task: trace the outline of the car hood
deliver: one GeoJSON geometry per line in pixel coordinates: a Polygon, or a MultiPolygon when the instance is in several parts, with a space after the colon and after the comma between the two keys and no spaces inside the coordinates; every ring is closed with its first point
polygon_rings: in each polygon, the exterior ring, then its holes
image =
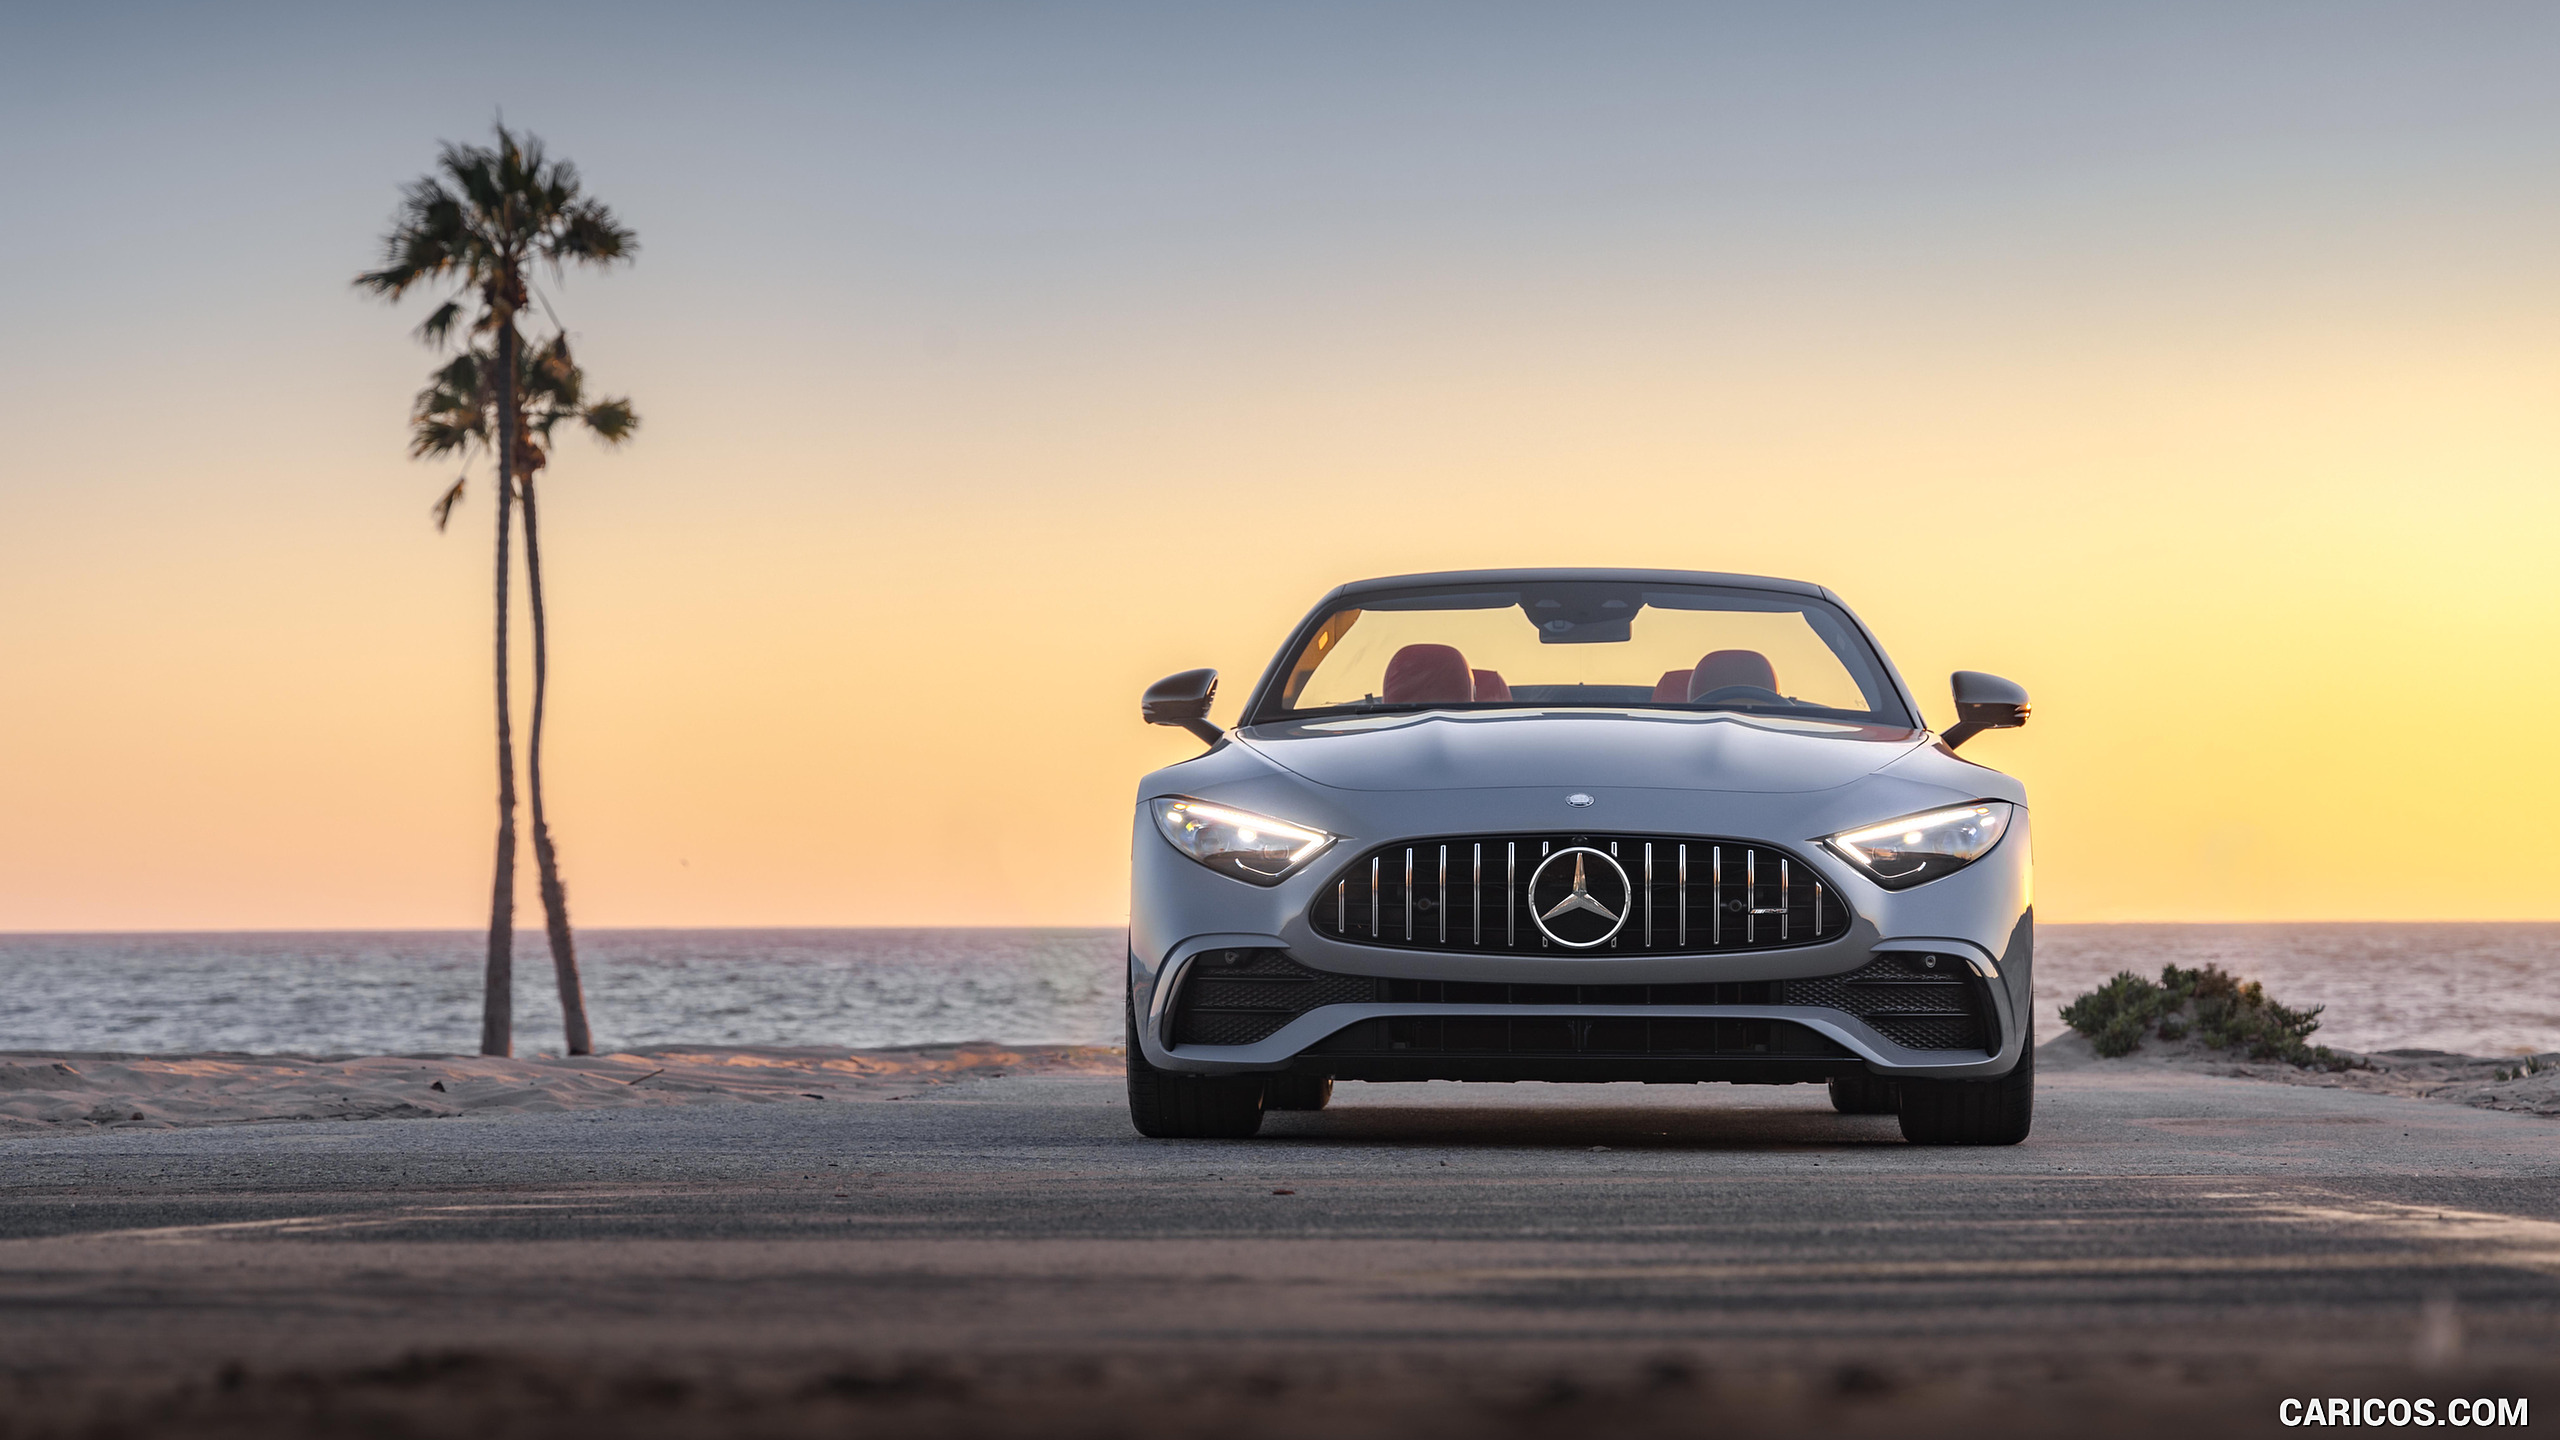
{"type": "Polygon", "coordinates": [[[1528,787],[1621,787],[1768,793],[1820,791],[1845,785],[1878,771],[1925,742],[1923,731],[1729,714],[1693,715],[1654,711],[1469,711],[1295,722],[1251,728],[1237,737],[1275,764],[1318,784],[1347,790],[1396,791],[1528,787]]]}

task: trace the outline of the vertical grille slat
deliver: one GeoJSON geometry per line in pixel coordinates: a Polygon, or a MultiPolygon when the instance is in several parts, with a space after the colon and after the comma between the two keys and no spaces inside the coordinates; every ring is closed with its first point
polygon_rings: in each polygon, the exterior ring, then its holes
{"type": "Polygon", "coordinates": [[[1482,945],[1482,874],[1483,866],[1482,843],[1473,844],[1472,879],[1472,892],[1470,904],[1470,914],[1473,933],[1473,944],[1482,945]]]}
{"type": "Polygon", "coordinates": [[[1445,946],[1448,940],[1448,846],[1444,843],[1438,847],[1438,923],[1440,943],[1445,946]]]}
{"type": "Polygon", "coordinates": [[[1649,841],[1644,844],[1643,860],[1642,889],[1644,916],[1643,925],[1645,946],[1649,948],[1653,945],[1654,925],[1654,844],[1649,841]]]}
{"type": "Polygon", "coordinates": [[[1740,951],[1820,943],[1847,933],[1854,916],[1801,856],[1771,845],[1693,837],[1552,834],[1540,836],[1449,836],[1400,841],[1362,853],[1319,892],[1312,912],[1317,933],[1363,943],[1416,949],[1471,948],[1490,953],[1608,954],[1740,951]],[[1530,880],[1546,857],[1575,846],[1612,858],[1626,878],[1624,923],[1596,952],[1558,948],[1528,915],[1530,880]],[[1365,927],[1354,913],[1355,885],[1364,867],[1369,889],[1365,927]]]}
{"type": "Polygon", "coordinates": [[[1517,852],[1516,841],[1506,845],[1506,879],[1505,883],[1506,905],[1506,946],[1516,946],[1517,852]]]}
{"type": "Polygon", "coordinates": [[[1404,937],[1409,943],[1414,937],[1414,848],[1409,846],[1404,851],[1402,902],[1404,921],[1404,937]]]}
{"type": "Polygon", "coordinates": [[[1688,878],[1688,846],[1684,843],[1678,846],[1677,877],[1677,917],[1675,937],[1676,944],[1685,947],[1687,942],[1688,878]]]}
{"type": "Polygon", "coordinates": [[[1720,845],[1712,848],[1711,869],[1711,945],[1721,946],[1724,908],[1723,891],[1723,850],[1720,845]]]}

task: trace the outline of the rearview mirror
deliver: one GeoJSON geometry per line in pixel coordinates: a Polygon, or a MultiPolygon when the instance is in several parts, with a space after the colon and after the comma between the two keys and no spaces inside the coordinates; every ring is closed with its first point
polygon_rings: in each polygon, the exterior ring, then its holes
{"type": "Polygon", "coordinates": [[[2023,727],[2033,711],[2027,692],[2014,682],[1984,672],[1958,671],[1950,678],[1959,722],[1942,733],[1941,739],[1952,750],[1985,729],[2023,727]]]}
{"type": "Polygon", "coordinates": [[[1216,692],[1219,673],[1213,669],[1196,669],[1173,674],[1149,686],[1142,699],[1142,716],[1148,724],[1181,726],[1213,746],[1225,733],[1206,719],[1216,692]]]}

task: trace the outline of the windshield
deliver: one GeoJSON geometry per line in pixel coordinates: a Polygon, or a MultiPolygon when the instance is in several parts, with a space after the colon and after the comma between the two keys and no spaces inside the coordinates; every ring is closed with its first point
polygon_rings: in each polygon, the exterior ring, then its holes
{"type": "Polygon", "coordinates": [[[1321,617],[1287,661],[1256,722],[1310,715],[1450,708],[1654,707],[1804,716],[1901,727],[1912,725],[1880,660],[1844,612],[1819,598],[1734,588],[1605,582],[1563,582],[1464,591],[1365,594],[1321,617]]]}

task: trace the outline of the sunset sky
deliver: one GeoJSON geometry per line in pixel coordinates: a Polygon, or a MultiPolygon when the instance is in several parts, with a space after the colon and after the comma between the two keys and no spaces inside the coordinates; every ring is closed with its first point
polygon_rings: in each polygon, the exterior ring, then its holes
{"type": "Polygon", "coordinates": [[[2046,920],[2560,917],[2560,6],[2252,5],[913,5],[16,7],[0,33],[0,930],[471,926],[485,921],[492,811],[486,483],[439,537],[427,509],[453,472],[404,458],[405,406],[435,359],[407,335],[423,312],[355,295],[401,185],[500,113],[570,156],[641,237],[637,266],[548,287],[596,385],[635,398],[645,426],[625,453],[568,442],[543,494],[555,642],[552,803],[576,916],[584,925],[1119,924],[1135,780],[1198,746],[1135,718],[1145,683],[1194,664],[1225,672],[1224,722],[1291,622],[1341,579],[1483,565],[1612,563],[1817,579],[1865,615],[1941,724],[1950,669],[1995,670],[2034,692],[2035,723],[1967,747],[2031,786],[2046,920]]]}

